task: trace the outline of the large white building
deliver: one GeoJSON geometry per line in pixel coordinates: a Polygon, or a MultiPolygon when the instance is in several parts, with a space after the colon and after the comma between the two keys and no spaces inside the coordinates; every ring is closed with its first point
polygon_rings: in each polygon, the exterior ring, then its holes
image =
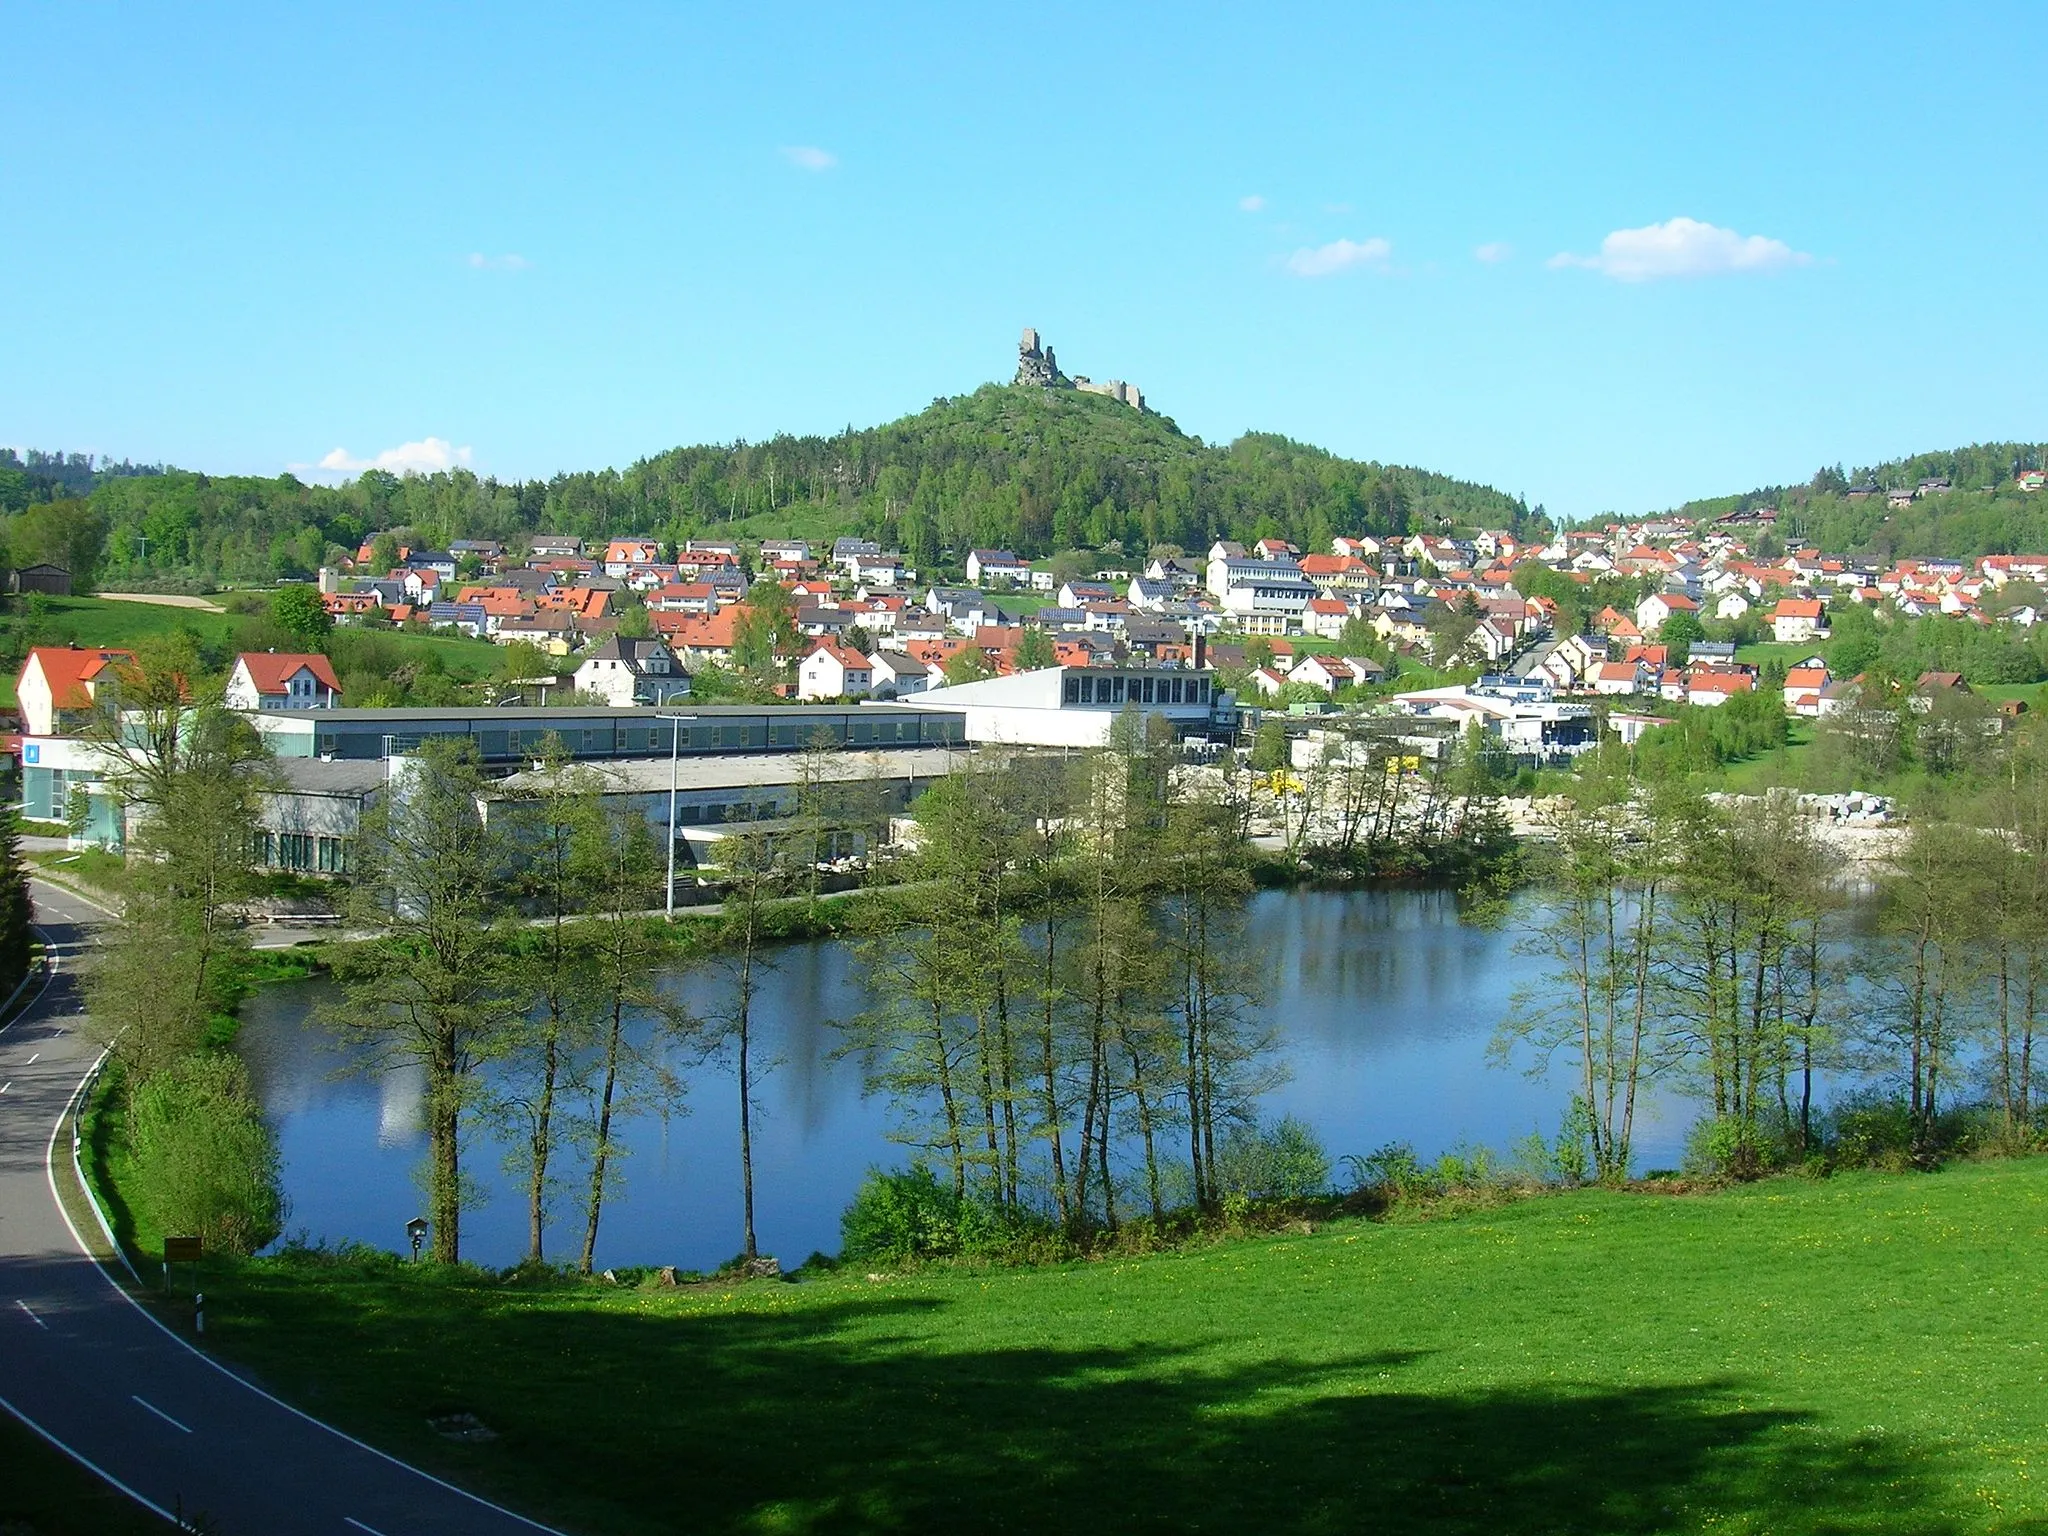
{"type": "Polygon", "coordinates": [[[948,710],[963,714],[966,739],[971,743],[1084,748],[1104,745],[1118,716],[1131,709],[1166,720],[1179,736],[1205,736],[1212,730],[1234,730],[1235,712],[1229,694],[1217,691],[1214,674],[1204,670],[1131,664],[1122,666],[1052,667],[929,690],[915,696],[915,707],[921,711],[948,710]]]}

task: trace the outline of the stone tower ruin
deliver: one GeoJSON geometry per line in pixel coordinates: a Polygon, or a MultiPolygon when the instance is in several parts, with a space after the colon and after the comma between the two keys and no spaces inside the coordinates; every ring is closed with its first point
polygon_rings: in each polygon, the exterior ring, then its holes
{"type": "Polygon", "coordinates": [[[1013,384],[1050,389],[1071,389],[1108,396],[1143,412],[1145,408],[1142,392],[1134,385],[1118,380],[1097,383],[1084,376],[1069,378],[1061,373],[1052,348],[1044,343],[1035,328],[1025,327],[1019,345],[1019,361],[1013,384]]]}

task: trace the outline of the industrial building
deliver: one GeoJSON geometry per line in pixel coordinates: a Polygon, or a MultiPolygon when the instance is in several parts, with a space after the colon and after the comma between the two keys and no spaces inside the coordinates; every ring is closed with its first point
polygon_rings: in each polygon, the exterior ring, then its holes
{"type": "Polygon", "coordinates": [[[950,715],[961,722],[965,740],[971,743],[1087,749],[1105,744],[1116,719],[1128,709],[1167,721],[1178,738],[1227,739],[1236,729],[1236,710],[1230,694],[1217,689],[1215,675],[1207,670],[1149,664],[1135,659],[1123,666],[1058,666],[927,690],[908,703],[869,706],[877,712],[898,710],[950,715]]]}
{"type": "MultiPolygon", "coordinates": [[[[664,823],[671,770],[700,822],[722,821],[736,803],[779,815],[803,772],[801,753],[821,746],[846,759],[849,773],[882,781],[898,808],[967,741],[961,714],[902,706],[707,706],[671,711],[592,706],[575,708],[334,709],[251,713],[248,717],[273,750],[272,789],[263,796],[261,861],[269,866],[315,874],[346,874],[362,818],[385,794],[393,768],[432,741],[468,741],[488,774],[514,784],[548,753],[605,765],[621,790],[658,778],[664,823]]],[[[68,821],[75,807],[86,814],[77,842],[120,849],[127,829],[107,783],[103,751],[82,738],[25,738],[22,749],[22,815],[41,821],[68,821]]],[[[679,803],[678,826],[689,824],[679,803]]]]}

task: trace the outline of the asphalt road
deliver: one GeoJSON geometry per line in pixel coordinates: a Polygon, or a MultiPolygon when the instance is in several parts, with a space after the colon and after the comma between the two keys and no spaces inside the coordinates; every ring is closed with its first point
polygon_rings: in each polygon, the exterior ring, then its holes
{"type": "Polygon", "coordinates": [[[53,1139],[66,1108],[98,1055],[82,1031],[76,960],[104,917],[79,897],[36,884],[37,920],[58,959],[48,986],[15,1023],[0,1031],[0,1405],[122,1490],[167,1516],[179,1509],[225,1536],[453,1536],[526,1536],[550,1530],[385,1456],[282,1403],[201,1353],[146,1312],[93,1260],[60,1206],[50,1167],[53,1155],[68,1165],[72,1148],[53,1139]]]}

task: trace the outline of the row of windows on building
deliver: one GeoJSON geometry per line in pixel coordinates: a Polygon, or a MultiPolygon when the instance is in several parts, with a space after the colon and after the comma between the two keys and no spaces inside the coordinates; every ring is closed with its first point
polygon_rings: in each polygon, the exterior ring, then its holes
{"type": "MultiPolygon", "coordinates": [[[[883,717],[846,722],[793,720],[701,724],[682,729],[677,747],[683,751],[796,748],[808,745],[821,730],[837,745],[873,746],[958,743],[965,732],[960,720],[928,717],[900,719],[883,717]]],[[[576,728],[540,727],[475,732],[476,749],[485,760],[532,756],[557,739],[565,750],[579,756],[667,754],[671,749],[671,732],[663,726],[629,725],[576,728]]],[[[468,733],[403,732],[375,738],[319,732],[316,741],[317,755],[353,757],[412,754],[428,740],[468,733]]]]}
{"type": "Polygon", "coordinates": [[[1070,704],[1206,704],[1210,701],[1211,679],[1207,677],[1128,676],[1121,674],[1095,674],[1080,672],[1066,675],[1063,686],[1063,701],[1070,704]]]}
{"type": "Polygon", "coordinates": [[[346,874],[349,870],[351,839],[335,836],[293,833],[273,833],[265,831],[257,835],[256,860],[261,866],[295,872],[334,874],[346,874]]]}

